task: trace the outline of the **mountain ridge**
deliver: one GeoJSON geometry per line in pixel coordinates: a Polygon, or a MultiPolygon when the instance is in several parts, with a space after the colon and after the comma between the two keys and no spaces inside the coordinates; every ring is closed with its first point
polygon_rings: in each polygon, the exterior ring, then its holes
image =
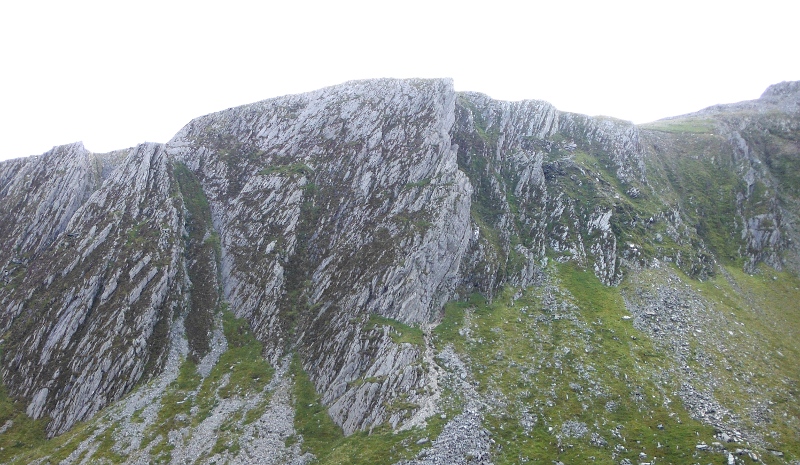
{"type": "MultiPolygon", "coordinates": [[[[561,112],[543,101],[501,102],[478,93],[456,92],[451,80],[396,80],[355,81],[306,93],[275,98],[195,118],[165,144],[146,143],[125,151],[93,155],[77,144],[57,147],[40,157],[0,162],[0,202],[8,240],[0,250],[4,279],[0,293],[3,339],[2,377],[10,395],[24,403],[28,417],[48,419],[47,436],[62,434],[150,380],[160,379],[171,356],[215,367],[213,359],[231,349],[221,319],[225,311],[246,322],[271,367],[285,366],[292,353],[320,396],[320,404],[346,436],[386,426],[403,430],[432,422],[432,415],[442,409],[440,380],[448,376],[435,357],[452,350],[435,343],[431,327],[446,316],[445,303],[479,293],[489,305],[507,301],[506,288],[540,289],[570,263],[589,270],[606,286],[640,282],[620,303],[658,348],[660,333],[645,321],[661,313],[682,322],[686,317],[659,306],[641,311],[645,282],[625,278],[630,273],[682,279],[655,271],[671,264],[691,278],[716,282],[730,265],[756,274],[765,265],[777,270],[800,271],[797,186],[792,168],[798,165],[796,82],[771,86],[759,100],[723,106],[639,126],[623,121],[561,112]],[[176,331],[187,338],[183,355],[172,355],[176,331]]],[[[695,369],[670,375],[688,385],[678,395],[694,418],[761,447],[767,447],[759,422],[747,433],[742,422],[705,411],[729,412],[714,397],[714,384],[695,369]]],[[[686,326],[679,325],[665,346],[690,347],[686,326]]],[[[475,442],[483,461],[499,453],[488,445],[489,433],[475,442]]],[[[481,357],[465,349],[446,357],[455,366],[481,357]]],[[[698,297],[687,297],[686,314],[707,314],[698,297]]],[[[485,421],[485,407],[471,406],[462,421],[485,421]]],[[[546,310],[547,298],[532,290],[546,310]]],[[[463,377],[478,376],[467,366],[463,377]]]]}

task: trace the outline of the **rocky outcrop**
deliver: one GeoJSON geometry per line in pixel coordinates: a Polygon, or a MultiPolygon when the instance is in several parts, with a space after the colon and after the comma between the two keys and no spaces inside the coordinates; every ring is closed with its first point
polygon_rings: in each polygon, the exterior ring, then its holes
{"type": "Polygon", "coordinates": [[[637,128],[630,123],[609,119],[595,119],[584,116],[560,112],[545,102],[535,101],[513,102],[496,102],[481,94],[465,93],[459,96],[454,139],[459,148],[459,163],[474,185],[474,229],[480,232],[482,226],[496,232],[496,237],[483,233],[483,242],[474,246],[472,267],[485,268],[481,274],[498,277],[475,281],[476,289],[490,295],[495,284],[509,280],[523,286],[530,284],[535,273],[530,268],[531,264],[542,261],[550,251],[558,252],[560,259],[591,263],[598,276],[607,284],[615,284],[621,279],[615,234],[611,233],[610,225],[617,220],[614,209],[604,207],[598,197],[613,200],[611,193],[596,192],[609,184],[590,174],[581,161],[587,157],[597,158],[610,178],[636,193],[647,182],[637,128]]]}
{"type": "Polygon", "coordinates": [[[75,213],[89,198],[119,162],[125,151],[101,155],[90,154],[80,142],[55,148],[40,156],[11,160],[0,164],[0,233],[4,239],[0,249],[0,264],[3,268],[3,283],[9,284],[22,273],[29,262],[54,242],[57,236],[65,231],[70,220],[75,213]]]}
{"type": "Polygon", "coordinates": [[[194,119],[166,144],[144,144],[126,151],[96,156],[77,144],[55,148],[43,156],[0,163],[0,230],[5,237],[0,253],[4,284],[0,291],[0,323],[5,332],[1,375],[11,394],[25,401],[30,417],[51,417],[47,432],[56,435],[130,391],[137,383],[159,373],[168,352],[168,335],[179,315],[189,344],[185,355],[197,363],[211,351],[214,314],[226,304],[236,316],[246,319],[273,365],[296,352],[335,422],[348,434],[385,424],[399,428],[431,398],[427,389],[437,370],[425,358],[431,347],[413,330],[439,320],[446,301],[478,291],[490,299],[505,284],[523,287],[539,284],[548,261],[571,262],[590,268],[605,285],[618,285],[629,268],[668,261],[700,279],[713,275],[716,260],[745,259],[750,272],[759,264],[796,267],[800,264],[796,171],[798,122],[792,105],[797,85],[786,84],[767,91],[760,101],[737,106],[746,116],[717,107],[687,118],[707,118],[687,136],[684,119],[641,128],[627,122],[565,113],[542,101],[500,102],[478,93],[456,93],[450,80],[386,80],[352,82],[305,94],[275,98],[194,119]],[[716,196],[707,201],[698,198],[705,190],[716,196]]]}
{"type": "Polygon", "coordinates": [[[214,225],[221,238],[221,270],[225,296],[238,316],[246,318],[263,341],[273,361],[297,341],[306,355],[306,365],[334,416],[347,432],[386,421],[383,405],[398,393],[424,386],[424,377],[412,365],[419,362],[420,348],[394,345],[388,333],[365,327],[367,314],[377,314],[410,324],[432,321],[458,284],[458,269],[470,236],[469,211],[471,188],[465,175],[459,171],[450,139],[455,94],[449,81],[383,81],[358,83],[267,101],[200,118],[187,125],[168,145],[168,152],[196,172],[210,203],[214,225]],[[364,377],[381,379],[381,383],[358,383],[364,377]]]}
{"type": "MultiPolygon", "coordinates": [[[[104,183],[64,220],[47,252],[30,260],[24,274],[2,289],[3,301],[7,302],[3,316],[9,329],[4,343],[3,380],[13,395],[28,399],[27,413],[34,418],[49,416],[48,431],[52,434],[60,433],[125,394],[143,377],[158,370],[164,352],[168,327],[182,298],[181,250],[178,246],[183,215],[173,197],[171,166],[161,145],[145,144],[134,149],[104,183]]],[[[50,160],[52,171],[79,172],[69,166],[93,157],[78,153],[79,159],[50,160]]],[[[51,203],[57,192],[49,191],[37,205],[28,205],[39,210],[56,209],[51,203]]],[[[69,190],[88,195],[78,182],[69,190]]],[[[100,178],[100,168],[90,173],[100,178]]],[[[75,175],[74,180],[86,179],[75,175]]]]}
{"type": "MultiPolygon", "coordinates": [[[[717,171],[716,178],[728,178],[725,183],[705,186],[714,189],[709,196],[724,192],[717,203],[726,216],[719,221],[730,234],[731,242],[737,244],[736,252],[722,252],[718,246],[714,252],[721,255],[740,256],[745,259],[745,270],[753,273],[761,262],[780,269],[786,266],[795,271],[800,270],[797,229],[798,191],[796,187],[800,181],[796,174],[800,166],[797,156],[800,149],[797,133],[800,128],[800,95],[797,82],[784,82],[769,87],[759,99],[735,104],[713,106],[696,113],[664,120],[690,131],[689,137],[682,131],[672,135],[666,145],[683,144],[694,151],[692,157],[711,165],[717,171]],[[717,146],[709,150],[710,142],[717,146]],[[696,143],[705,140],[701,147],[696,143]],[[697,153],[705,154],[701,159],[697,153]]],[[[700,231],[700,236],[709,236],[700,231]]]]}

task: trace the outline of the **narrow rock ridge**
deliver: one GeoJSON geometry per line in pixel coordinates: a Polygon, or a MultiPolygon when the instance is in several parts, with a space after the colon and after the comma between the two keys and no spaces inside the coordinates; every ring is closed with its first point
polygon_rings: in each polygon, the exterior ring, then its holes
{"type": "Polygon", "coordinates": [[[607,284],[617,284],[622,277],[617,250],[616,236],[610,230],[613,208],[584,203],[587,199],[567,194],[553,179],[572,170],[583,178],[588,174],[574,159],[588,153],[602,160],[620,183],[634,193],[646,188],[647,182],[637,127],[629,123],[561,112],[542,101],[498,102],[476,93],[464,93],[459,96],[454,140],[458,145],[459,166],[470,178],[475,188],[473,228],[475,232],[469,266],[473,288],[490,296],[497,284],[508,281],[524,287],[535,281],[537,273],[534,266],[544,260],[549,249],[569,254],[569,259],[592,265],[597,275],[607,284]],[[491,240],[480,231],[487,226],[499,232],[497,240],[491,240]],[[595,237],[587,243],[586,235],[595,237]]]}
{"type": "Polygon", "coordinates": [[[65,230],[70,219],[77,210],[100,185],[104,163],[103,157],[90,154],[80,142],[55,148],[43,155],[13,160],[0,164],[0,232],[5,239],[0,247],[0,262],[8,269],[9,265],[23,265],[53,242],[55,238],[65,230]]]}

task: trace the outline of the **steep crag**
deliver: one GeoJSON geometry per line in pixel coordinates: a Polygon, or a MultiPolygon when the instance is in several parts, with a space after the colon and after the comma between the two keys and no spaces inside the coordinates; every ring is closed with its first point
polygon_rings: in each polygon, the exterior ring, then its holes
{"type": "MultiPolygon", "coordinates": [[[[580,439],[618,461],[631,451],[607,446],[614,436],[572,419],[545,431],[548,416],[532,408],[553,408],[563,357],[579,364],[581,380],[568,385],[587,413],[602,399],[604,415],[617,413],[616,387],[630,388],[634,407],[657,416],[662,408],[640,395],[649,389],[680,401],[692,419],[765,451],[779,443],[800,454],[798,441],[766,433],[775,416],[744,409],[703,363],[738,365],[724,345],[727,331],[722,308],[760,308],[757,293],[740,290],[747,274],[786,272],[794,280],[800,267],[800,84],[784,83],[770,87],[759,100],[709,108],[696,113],[639,126],[616,119],[565,113],[542,101],[502,102],[474,92],[456,92],[450,80],[384,80],[355,82],[225,110],[193,120],[166,144],[147,144],[107,154],[90,154],[80,143],[58,147],[40,156],[0,162],[2,383],[31,419],[43,419],[48,437],[62,434],[151,380],[147,392],[181,392],[184,425],[161,438],[175,450],[171,458],[246,460],[237,453],[255,454],[256,437],[267,438],[288,464],[309,461],[290,437],[314,444],[299,418],[294,428],[286,423],[290,410],[289,390],[308,379],[326,413],[344,434],[441,426],[439,440],[417,442],[412,464],[505,457],[489,431],[502,410],[519,419],[529,438],[539,426],[559,444],[580,439]],[[642,383],[632,386],[618,359],[612,364],[616,379],[593,375],[592,362],[570,354],[579,349],[589,355],[612,341],[598,342],[593,335],[602,326],[617,341],[619,313],[629,312],[634,325],[623,333],[634,341],[620,351],[630,354],[658,351],[672,354],[660,372],[638,371],[642,383]],[[527,302],[520,315],[491,321],[493,333],[526,339],[553,351],[555,362],[520,359],[498,348],[489,360],[472,348],[495,338],[473,323],[515,307],[517,301],[527,302]],[[281,416],[281,429],[270,432],[244,412],[236,425],[250,437],[214,448],[191,437],[225,425],[223,406],[281,416]],[[553,396],[538,403],[484,375],[508,363],[523,374],[519,386],[547,379],[553,396]],[[228,375],[216,375],[226,354],[258,346],[257,358],[278,370],[269,383],[262,367],[242,382],[231,363],[228,375]],[[609,304],[593,303],[575,283],[587,281],[583,268],[603,284],[609,304]],[[449,301],[471,301],[454,330],[444,309],[449,301]],[[450,418],[446,397],[470,399],[465,410],[450,418]],[[729,294],[700,295],[707,281],[731,289],[729,294]],[[474,434],[462,447],[454,444],[467,423],[474,434]],[[216,403],[206,405],[207,383],[214,383],[216,403]],[[572,332],[573,340],[558,343],[562,331],[572,332]]],[[[796,391],[766,388],[747,391],[752,402],[796,401],[796,391]]],[[[112,449],[121,462],[160,457],[154,442],[134,455],[130,444],[112,449]]],[[[139,433],[145,434],[167,418],[152,413],[139,433]]],[[[78,450],[97,450],[95,432],[78,450]]],[[[758,338],[746,335],[747,351],[758,351],[758,338]]],[[[787,374],[787,386],[800,382],[787,374]]]]}

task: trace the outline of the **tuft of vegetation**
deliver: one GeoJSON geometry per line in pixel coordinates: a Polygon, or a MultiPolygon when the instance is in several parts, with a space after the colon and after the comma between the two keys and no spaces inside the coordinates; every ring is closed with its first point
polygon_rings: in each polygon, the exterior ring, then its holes
{"type": "Polygon", "coordinates": [[[645,129],[663,132],[685,134],[685,133],[694,134],[712,134],[716,132],[715,126],[712,121],[706,118],[678,118],[674,119],[666,119],[640,125],[640,127],[645,129]]]}
{"type": "Polygon", "coordinates": [[[431,178],[424,178],[416,182],[407,183],[404,187],[405,190],[408,190],[416,188],[423,188],[428,186],[431,182],[431,178]]]}
{"type": "Polygon", "coordinates": [[[254,337],[246,321],[235,317],[227,308],[223,306],[222,317],[224,333],[228,343],[228,349],[220,357],[219,361],[212,369],[209,375],[198,388],[195,403],[198,407],[198,412],[193,422],[196,424],[208,417],[220,398],[228,398],[234,396],[242,396],[263,391],[273,376],[274,370],[262,356],[263,344],[254,337]],[[223,385],[222,380],[227,377],[228,382],[223,385]]]}
{"type": "Polygon", "coordinates": [[[408,325],[397,320],[385,317],[375,314],[370,314],[366,328],[373,328],[388,327],[390,330],[390,336],[394,342],[398,344],[402,343],[406,343],[414,345],[418,347],[425,347],[423,331],[420,328],[408,325]]]}

